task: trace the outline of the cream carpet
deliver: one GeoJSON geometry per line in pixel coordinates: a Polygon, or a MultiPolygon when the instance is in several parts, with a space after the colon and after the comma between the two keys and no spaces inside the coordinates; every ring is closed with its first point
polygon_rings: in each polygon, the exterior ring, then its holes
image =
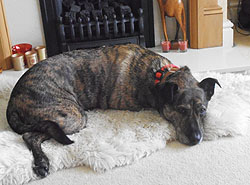
{"type": "Polygon", "coordinates": [[[194,75],[200,80],[209,76],[217,78],[222,85],[222,89],[216,88],[216,92],[209,105],[207,120],[204,126],[205,130],[205,140],[215,140],[211,142],[205,141],[194,147],[187,147],[175,142],[169,142],[175,139],[174,129],[154,111],[147,110],[139,112],[119,111],[110,110],[106,111],[98,110],[88,112],[89,119],[87,128],[69,137],[76,142],[68,146],[62,146],[52,140],[45,142],[42,147],[49,158],[51,163],[50,171],[51,175],[44,179],[38,181],[31,168],[33,158],[31,153],[24,144],[20,136],[10,131],[6,122],[5,111],[9,94],[17,78],[5,78],[4,74],[0,75],[0,155],[0,184],[22,184],[34,180],[31,184],[154,184],[248,184],[250,177],[248,177],[250,165],[250,154],[248,129],[250,110],[250,74],[229,74],[203,73],[194,75]],[[240,137],[233,137],[216,140],[220,136],[235,136],[244,135],[240,137]],[[87,166],[60,171],[59,170],[76,166],[87,166]],[[133,163],[133,165],[113,169],[114,167],[123,166],[133,163]],[[138,160],[155,153],[149,157],[139,161],[138,160]]]}

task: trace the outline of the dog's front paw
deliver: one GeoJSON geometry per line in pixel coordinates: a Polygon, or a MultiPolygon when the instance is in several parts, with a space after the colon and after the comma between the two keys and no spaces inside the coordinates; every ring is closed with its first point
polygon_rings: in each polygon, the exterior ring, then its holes
{"type": "Polygon", "coordinates": [[[35,160],[34,166],[33,167],[34,173],[38,176],[42,178],[46,177],[49,173],[49,162],[47,158],[43,158],[35,160]]]}

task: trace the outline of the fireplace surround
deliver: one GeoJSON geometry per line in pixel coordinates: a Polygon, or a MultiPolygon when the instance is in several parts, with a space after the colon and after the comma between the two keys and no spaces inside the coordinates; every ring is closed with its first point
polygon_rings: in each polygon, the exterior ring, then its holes
{"type": "Polygon", "coordinates": [[[108,45],[130,43],[134,43],[149,47],[155,47],[154,39],[153,4],[152,0],[39,0],[40,2],[41,12],[48,56],[52,56],[67,51],[77,49],[98,47],[104,45],[108,45]]]}

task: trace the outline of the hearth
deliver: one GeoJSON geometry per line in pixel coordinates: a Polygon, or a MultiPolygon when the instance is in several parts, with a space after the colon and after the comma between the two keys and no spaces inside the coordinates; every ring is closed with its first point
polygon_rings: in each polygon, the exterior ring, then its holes
{"type": "Polygon", "coordinates": [[[52,56],[59,53],[76,49],[98,47],[104,45],[108,45],[130,43],[134,43],[149,47],[154,47],[153,8],[152,0],[40,0],[40,4],[43,22],[46,43],[48,56],[52,56]]]}

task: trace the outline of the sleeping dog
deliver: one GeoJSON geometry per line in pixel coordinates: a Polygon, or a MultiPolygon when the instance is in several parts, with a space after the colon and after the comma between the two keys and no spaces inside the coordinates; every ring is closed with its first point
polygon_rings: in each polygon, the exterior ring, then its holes
{"type": "Polygon", "coordinates": [[[7,110],[7,119],[10,126],[13,130],[22,136],[26,144],[33,154],[34,158],[34,171],[38,176],[45,177],[49,171],[49,160],[41,148],[41,143],[46,140],[53,138],[60,143],[66,145],[73,143],[66,135],[73,134],[86,127],[86,117],[85,110],[89,110],[97,108],[104,109],[113,109],[137,111],[146,108],[152,108],[158,110],[161,116],[173,124],[176,130],[178,140],[182,143],[189,145],[194,145],[202,142],[202,123],[206,115],[206,109],[209,101],[213,95],[215,84],[221,85],[216,79],[211,78],[207,78],[199,82],[193,77],[188,67],[183,67],[179,68],[173,64],[167,59],[149,50],[133,44],[105,47],[95,49],[70,51],[50,58],[37,64],[27,71],[20,79],[12,91],[7,110]]]}

